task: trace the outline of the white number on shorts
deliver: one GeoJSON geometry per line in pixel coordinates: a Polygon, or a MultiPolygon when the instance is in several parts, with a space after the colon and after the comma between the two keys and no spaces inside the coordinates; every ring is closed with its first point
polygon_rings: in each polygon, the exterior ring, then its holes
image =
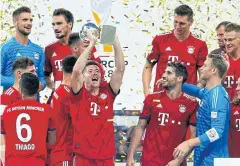
{"type": "Polygon", "coordinates": [[[32,136],[32,131],[30,126],[26,124],[22,124],[21,126],[21,121],[23,118],[27,120],[28,122],[31,119],[29,115],[30,114],[24,113],[22,113],[17,117],[16,122],[16,130],[18,139],[23,142],[27,142],[31,140],[32,136]],[[22,131],[24,128],[27,132],[27,136],[24,138],[22,135],[22,131]]]}

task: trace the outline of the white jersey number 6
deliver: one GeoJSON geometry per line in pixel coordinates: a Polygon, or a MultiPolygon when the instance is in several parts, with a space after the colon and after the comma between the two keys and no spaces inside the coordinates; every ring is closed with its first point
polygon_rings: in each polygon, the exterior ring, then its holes
{"type": "Polygon", "coordinates": [[[18,139],[23,142],[27,142],[31,140],[32,136],[32,131],[30,126],[26,124],[22,124],[21,126],[21,121],[24,117],[28,122],[31,119],[29,115],[30,114],[24,113],[22,113],[17,117],[16,122],[16,130],[18,139]],[[27,136],[24,138],[22,135],[22,131],[24,128],[27,132],[27,136]]]}

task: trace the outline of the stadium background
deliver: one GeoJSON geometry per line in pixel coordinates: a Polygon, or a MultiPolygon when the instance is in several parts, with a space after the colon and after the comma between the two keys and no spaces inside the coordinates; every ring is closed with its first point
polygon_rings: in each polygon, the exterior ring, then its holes
{"type": "MultiPolygon", "coordinates": [[[[128,144],[133,127],[137,122],[139,112],[142,107],[142,102],[144,98],[142,87],[142,71],[146,56],[150,51],[152,38],[157,34],[171,30],[173,27],[173,12],[174,8],[181,4],[188,4],[194,11],[194,23],[190,30],[202,39],[206,41],[210,51],[218,47],[216,39],[215,26],[222,21],[230,21],[240,23],[240,0],[150,0],[112,0],[112,4],[111,11],[108,18],[104,23],[116,26],[118,35],[123,48],[126,64],[127,64],[120,95],[116,99],[114,107],[115,113],[115,130],[117,150],[116,162],[124,162],[126,158],[126,153],[128,148],[128,144]]],[[[14,34],[14,30],[12,22],[12,12],[17,8],[23,5],[29,6],[32,10],[34,18],[32,31],[30,39],[43,47],[56,40],[51,26],[52,14],[53,10],[57,8],[64,8],[69,10],[73,13],[75,20],[73,32],[78,32],[83,24],[89,21],[95,22],[92,12],[91,0],[12,0],[2,0],[0,7],[0,28],[0,43],[2,43],[10,38],[14,34]]],[[[111,73],[114,68],[113,55],[110,48],[99,44],[97,46],[98,54],[103,61],[106,73],[105,78],[108,80],[111,73]]],[[[43,103],[46,100],[44,96],[51,92],[47,89],[41,93],[43,103]]],[[[139,153],[136,153],[136,158],[140,157],[141,147],[138,148],[139,153]]],[[[103,0],[94,0],[100,2],[103,0]]]]}

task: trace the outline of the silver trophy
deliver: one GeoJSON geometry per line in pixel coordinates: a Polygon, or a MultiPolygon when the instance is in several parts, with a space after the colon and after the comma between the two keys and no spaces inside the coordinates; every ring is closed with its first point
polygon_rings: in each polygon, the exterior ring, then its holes
{"type": "Polygon", "coordinates": [[[99,42],[102,44],[105,44],[112,45],[114,41],[116,33],[116,27],[109,25],[102,25],[100,30],[99,29],[98,26],[93,23],[90,22],[83,25],[81,31],[79,33],[80,39],[83,41],[88,41],[87,34],[88,31],[91,30],[95,33],[93,34],[101,39],[100,40],[99,42]],[[100,32],[100,34],[99,35],[99,30],[100,32]]]}
{"type": "Polygon", "coordinates": [[[82,26],[82,28],[79,33],[79,38],[80,36],[81,41],[89,41],[89,39],[87,37],[87,33],[90,29],[91,30],[93,31],[95,36],[99,36],[99,28],[93,23],[90,22],[85,24],[82,26]]]}

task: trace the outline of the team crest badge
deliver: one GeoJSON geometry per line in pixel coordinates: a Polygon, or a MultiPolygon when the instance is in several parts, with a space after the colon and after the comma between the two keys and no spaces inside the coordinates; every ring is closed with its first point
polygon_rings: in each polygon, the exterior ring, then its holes
{"type": "Polygon", "coordinates": [[[186,111],[186,106],[184,105],[179,105],[179,110],[182,114],[183,113],[186,111]]]}
{"type": "Polygon", "coordinates": [[[195,47],[191,46],[188,46],[187,49],[187,51],[189,54],[193,54],[194,52],[195,47]]]}
{"type": "Polygon", "coordinates": [[[39,54],[35,53],[34,56],[35,59],[39,59],[39,54]]]}
{"type": "Polygon", "coordinates": [[[103,92],[100,96],[101,99],[106,99],[107,97],[108,96],[104,93],[103,92]]]}

